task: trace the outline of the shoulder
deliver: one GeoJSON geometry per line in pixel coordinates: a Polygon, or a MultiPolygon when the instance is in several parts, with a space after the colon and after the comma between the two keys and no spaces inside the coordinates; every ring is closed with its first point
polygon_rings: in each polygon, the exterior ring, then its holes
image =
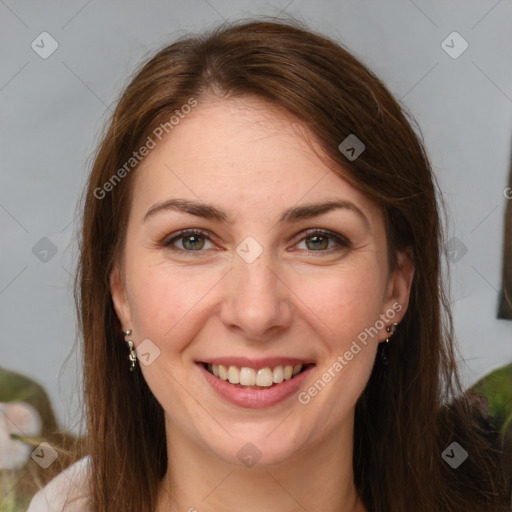
{"type": "Polygon", "coordinates": [[[26,512],[89,512],[89,468],[90,460],[87,455],[71,465],[59,474],[44,487],[34,495],[26,512]]]}

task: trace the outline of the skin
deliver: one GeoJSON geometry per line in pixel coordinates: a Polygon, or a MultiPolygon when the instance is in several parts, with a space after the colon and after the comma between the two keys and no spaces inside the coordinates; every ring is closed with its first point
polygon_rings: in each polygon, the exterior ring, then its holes
{"type": "Polygon", "coordinates": [[[123,329],[132,329],[135,346],[148,338],[161,352],[150,366],[141,365],[142,374],[165,412],[169,466],[159,492],[158,511],[282,510],[365,511],[353,483],[352,458],[354,407],[370,376],[379,342],[390,336],[383,326],[306,406],[294,396],[269,408],[251,409],[234,405],[221,398],[205,379],[194,362],[217,356],[244,356],[253,359],[270,356],[287,356],[315,361],[315,365],[301,391],[306,390],[347,351],[360,332],[370,327],[395,304],[403,307],[386,325],[400,321],[406,311],[414,269],[407,256],[399,253],[397,270],[389,271],[383,215],[376,204],[337,175],[311,148],[312,134],[295,119],[256,98],[223,100],[205,99],[146,158],[136,172],[125,246],[121,258],[111,274],[111,293],[123,329]],[[157,203],[177,198],[203,202],[224,209],[232,218],[228,223],[171,210],[162,210],[143,221],[147,211],[157,203]],[[363,215],[345,207],[295,222],[277,223],[285,208],[330,200],[350,201],[363,215]],[[202,228],[212,235],[210,240],[199,237],[200,250],[191,250],[190,236],[174,241],[175,252],[159,243],[185,228],[202,228]],[[235,252],[238,245],[249,235],[264,249],[259,258],[249,264],[235,252]],[[257,447],[262,456],[254,467],[245,467],[236,454],[248,441],[257,447]],[[324,228],[350,240],[350,246],[337,245],[335,238],[316,239],[304,230],[324,228]]]}

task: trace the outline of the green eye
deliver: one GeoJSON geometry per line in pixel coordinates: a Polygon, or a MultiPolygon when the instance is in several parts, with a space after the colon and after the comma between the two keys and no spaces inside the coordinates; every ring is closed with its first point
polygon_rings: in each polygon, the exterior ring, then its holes
{"type": "Polygon", "coordinates": [[[187,250],[199,250],[203,248],[205,244],[204,237],[196,235],[188,235],[181,237],[182,243],[183,248],[187,250]]]}
{"type": "Polygon", "coordinates": [[[331,250],[340,250],[350,248],[352,243],[345,237],[329,231],[320,229],[311,229],[305,232],[306,236],[297,244],[305,243],[305,250],[312,252],[331,252],[331,250]]]}
{"type": "Polygon", "coordinates": [[[328,237],[315,235],[305,239],[306,241],[306,246],[307,246],[309,250],[320,250],[327,249],[329,244],[329,240],[328,237]],[[309,241],[310,243],[307,242],[309,241]]]}
{"type": "Polygon", "coordinates": [[[200,230],[190,229],[181,231],[171,238],[163,241],[162,246],[172,249],[188,252],[198,252],[204,249],[207,242],[211,243],[210,238],[207,233],[200,230]]]}
{"type": "MultiPolygon", "coordinates": [[[[351,245],[349,240],[343,236],[325,230],[317,229],[311,229],[306,231],[304,236],[297,245],[304,244],[303,250],[319,253],[324,252],[332,252],[332,250],[340,250],[350,248],[351,245]]],[[[210,248],[207,244],[212,244],[210,237],[207,232],[196,229],[188,229],[177,233],[171,238],[164,240],[161,245],[170,249],[185,252],[201,252],[210,248]]]]}

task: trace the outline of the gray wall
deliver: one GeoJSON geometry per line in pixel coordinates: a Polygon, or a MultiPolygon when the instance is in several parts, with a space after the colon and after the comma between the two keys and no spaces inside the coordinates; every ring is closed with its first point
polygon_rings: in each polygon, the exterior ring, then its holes
{"type": "Polygon", "coordinates": [[[35,377],[49,391],[61,424],[74,431],[80,375],[71,284],[76,256],[74,215],[77,199],[84,184],[91,156],[107,114],[136,64],[149,52],[187,32],[211,27],[221,20],[264,14],[277,15],[283,10],[307,22],[311,27],[342,41],[382,77],[394,94],[403,101],[418,121],[449,208],[449,238],[456,237],[451,279],[456,329],[465,361],[463,376],[468,385],[488,371],[512,360],[512,322],[496,319],[497,297],[500,281],[503,218],[512,126],[512,4],[511,0],[405,1],[308,1],[198,0],[175,2],[156,0],[135,2],[74,0],[65,2],[1,0],[0,5],[0,53],[1,156],[0,215],[2,244],[0,266],[0,365],[35,377]],[[48,32],[59,46],[49,57],[53,42],[41,32],[48,32]],[[463,54],[464,40],[449,35],[456,30],[469,45],[463,54]]]}

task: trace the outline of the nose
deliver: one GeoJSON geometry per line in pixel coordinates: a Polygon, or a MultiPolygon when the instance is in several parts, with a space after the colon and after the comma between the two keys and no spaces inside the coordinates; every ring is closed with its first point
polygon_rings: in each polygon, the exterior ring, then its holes
{"type": "Polygon", "coordinates": [[[290,326],[292,319],[292,308],[291,299],[293,294],[286,284],[283,273],[277,262],[272,261],[272,255],[264,251],[259,257],[250,264],[236,254],[231,270],[223,281],[223,298],[220,316],[222,321],[227,328],[238,333],[242,338],[258,341],[264,341],[279,334],[290,326]]]}

